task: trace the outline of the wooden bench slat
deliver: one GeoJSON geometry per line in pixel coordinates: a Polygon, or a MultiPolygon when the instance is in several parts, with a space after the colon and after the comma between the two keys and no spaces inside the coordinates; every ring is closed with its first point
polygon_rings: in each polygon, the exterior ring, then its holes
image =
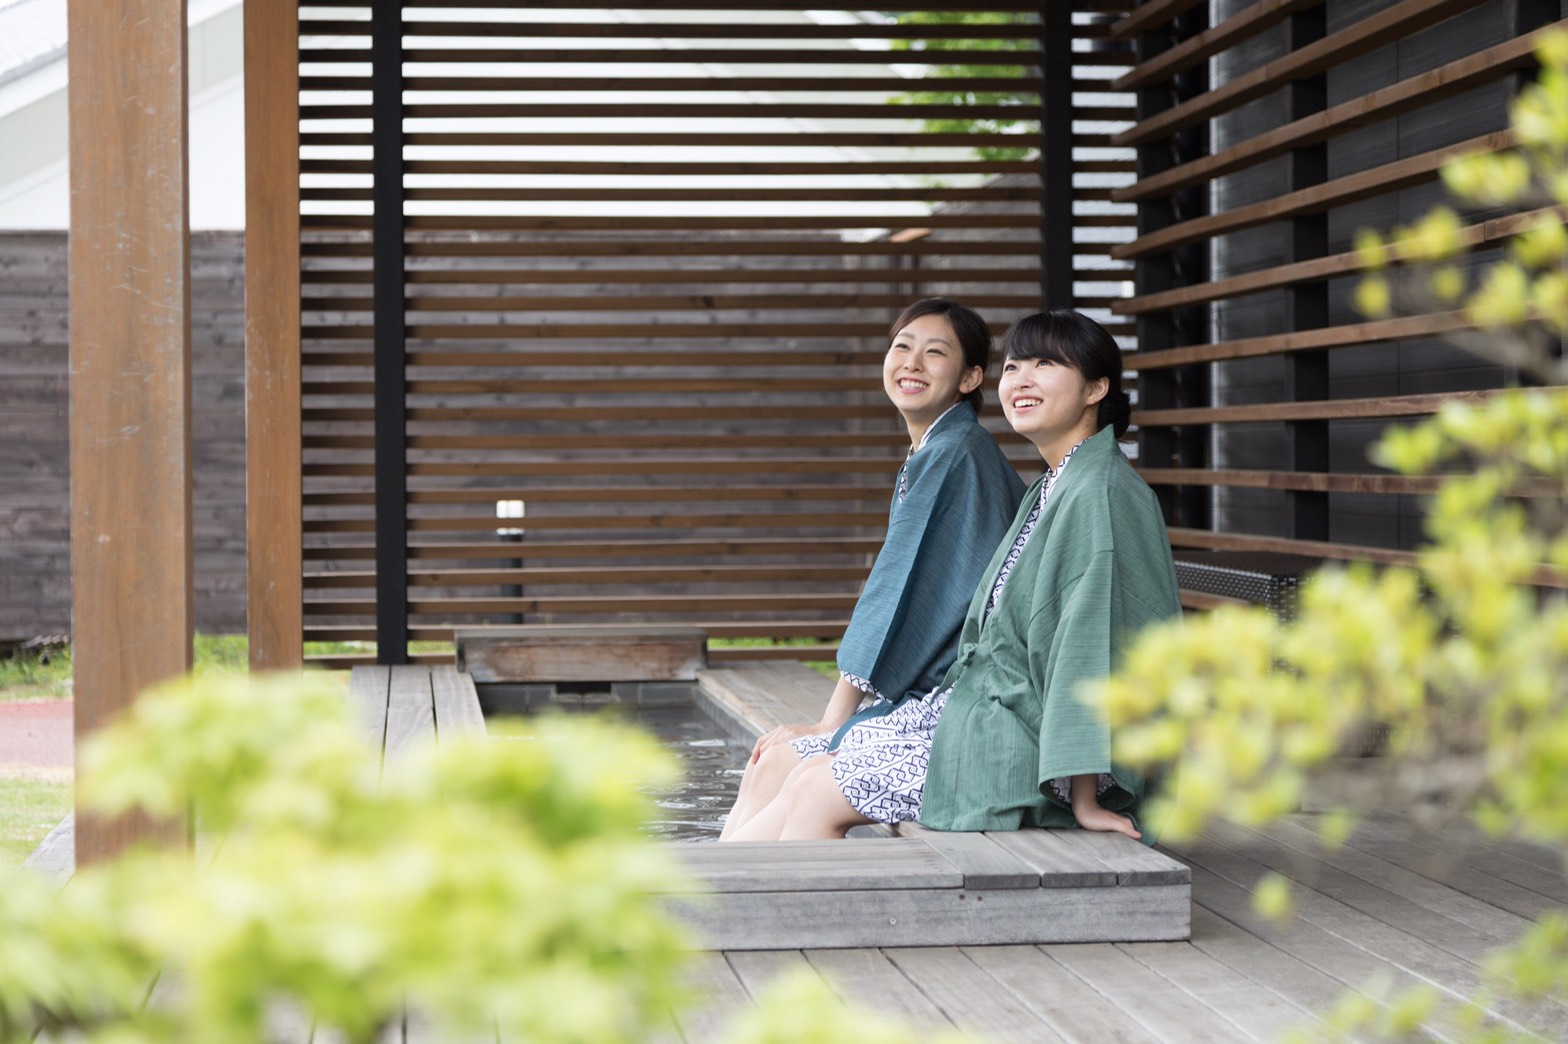
{"type": "Polygon", "coordinates": [[[391,668],[383,666],[354,666],[350,674],[349,697],[355,718],[367,740],[384,752],[385,746],[388,702],[391,681],[391,668]]]}
{"type": "Polygon", "coordinates": [[[434,724],[438,740],[464,736],[483,736],[487,732],[472,678],[460,672],[453,665],[440,665],[431,668],[430,672],[433,700],[434,724]]]}
{"type": "Polygon", "coordinates": [[[428,667],[393,668],[388,699],[385,755],[391,755],[421,738],[434,738],[435,723],[430,675],[428,667]]]}
{"type": "Polygon", "coordinates": [[[460,628],[454,632],[458,666],[476,682],[651,681],[692,681],[705,663],[706,634],[694,627],[645,625],[593,628],[529,625],[512,627],[460,628]]]}
{"type": "Polygon", "coordinates": [[[845,839],[825,842],[768,842],[681,846],[681,855],[705,889],[720,893],[809,893],[891,889],[956,889],[964,887],[964,874],[932,847],[883,839],[845,839]]]}
{"type": "Polygon", "coordinates": [[[1061,830],[1052,832],[1057,840],[1100,862],[1116,873],[1118,885],[1158,885],[1190,883],[1191,873],[1188,867],[1153,849],[1140,844],[1128,845],[1120,835],[1080,830],[1061,830]]]}
{"type": "Polygon", "coordinates": [[[1021,830],[1017,831],[990,831],[983,834],[1041,874],[1041,888],[1111,887],[1118,883],[1118,872],[1081,850],[1060,843],[1067,831],[1021,830]]]}
{"type": "Polygon", "coordinates": [[[935,851],[940,853],[964,873],[964,887],[976,889],[1036,888],[1041,885],[1041,875],[1037,869],[984,834],[972,832],[949,832],[930,830],[912,822],[895,826],[897,836],[918,838],[935,851]]]}
{"type": "Polygon", "coordinates": [[[1077,887],[975,891],[960,888],[832,890],[810,893],[808,908],[799,893],[777,892],[722,893],[703,897],[669,897],[670,907],[694,928],[705,947],[719,950],[1020,944],[1179,940],[1189,938],[1191,910],[1189,887],[1172,885],[1137,888],[1077,887]]]}
{"type": "Polygon", "coordinates": [[[830,680],[796,662],[759,661],[740,668],[710,669],[698,672],[698,680],[708,699],[709,710],[727,720],[739,735],[759,736],[780,725],[819,720],[834,687],[830,680]]]}

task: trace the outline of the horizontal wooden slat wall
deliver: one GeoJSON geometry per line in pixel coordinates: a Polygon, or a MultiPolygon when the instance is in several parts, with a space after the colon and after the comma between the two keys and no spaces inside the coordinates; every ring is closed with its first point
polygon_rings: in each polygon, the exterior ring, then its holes
{"type": "MultiPolygon", "coordinates": [[[[1434,477],[1391,477],[1368,463],[1365,450],[1387,426],[1434,412],[1446,400],[1483,395],[1510,382],[1510,373],[1443,340],[1464,326],[1457,313],[1365,321],[1349,305],[1360,272],[1350,246],[1357,229],[1411,223],[1443,199],[1439,165],[1455,152],[1508,147],[1506,103],[1534,66],[1530,51],[1542,26],[1563,23],[1559,0],[1223,0],[1209,4],[1149,0],[1111,27],[1113,38],[1136,41],[1139,63],[1116,84],[1139,94],[1139,119],[1112,141],[1139,150],[1138,178],[1111,198],[1140,206],[1140,233],[1111,255],[1138,265],[1138,293],[1114,309],[1139,325],[1141,351],[1126,360],[1139,375],[1144,476],[1160,491],[1178,547],[1299,553],[1331,559],[1403,560],[1420,539],[1420,497],[1433,492],[1434,477]]],[[[1473,266],[1497,256],[1498,243],[1528,218],[1487,213],[1464,230],[1473,266]]]]}
{"type": "MultiPolygon", "coordinates": [[[[808,639],[806,647],[714,649],[714,657],[831,657],[882,534],[892,482],[909,445],[879,383],[887,324],[905,303],[936,290],[954,293],[1002,329],[1042,303],[1040,168],[1040,29],[1032,2],[934,2],[905,9],[990,14],[986,23],[899,25],[892,18],[798,3],[646,2],[612,12],[579,2],[420,0],[401,19],[402,410],[399,417],[408,639],[448,639],[454,627],[484,623],[698,622],[717,638],[808,639]],[[940,89],[1013,95],[1008,103],[890,105],[890,95],[933,87],[910,74],[964,64],[940,89]],[[979,125],[928,133],[921,121],[941,116],[1025,120],[1002,131],[979,125]],[[1019,149],[1016,155],[980,159],[982,147],[1019,149]],[[989,42],[1024,50],[971,50],[989,42]]],[[[300,9],[305,638],[375,641],[388,587],[376,553],[386,413],[374,358],[389,327],[377,317],[376,156],[370,2],[300,9]]],[[[1113,76],[1127,67],[1103,32],[1116,0],[1090,0],[1074,18],[1075,66],[1113,76]]],[[[1073,149],[1108,149],[1120,110],[1086,99],[1088,123],[1073,125],[1073,149]]],[[[1084,228],[1127,223],[1104,181],[1084,185],[1084,228]]],[[[1012,440],[1008,451],[1029,469],[1028,446],[1012,440]]],[[[993,405],[986,423],[1005,429],[993,405]]]]}

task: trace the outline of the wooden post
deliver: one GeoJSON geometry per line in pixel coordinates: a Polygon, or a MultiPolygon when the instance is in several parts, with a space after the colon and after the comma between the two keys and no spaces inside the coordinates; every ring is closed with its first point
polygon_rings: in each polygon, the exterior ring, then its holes
{"type": "MultiPolygon", "coordinates": [[[[68,13],[70,180],[70,350],[73,649],[76,739],[79,744],[156,682],[185,673],[191,664],[192,588],[190,321],[186,95],[186,5],[184,0],[122,0],[109,8],[96,0],[69,0],[68,13]]],[[[113,856],[135,842],[178,839],[181,823],[154,824],[132,817],[108,821],[79,814],[75,834],[77,867],[113,856]]]]}
{"type": "Polygon", "coordinates": [[[244,6],[246,157],[246,362],[248,622],[250,664],[253,670],[295,669],[302,666],[302,498],[298,48],[298,0],[271,0],[244,6]]]}

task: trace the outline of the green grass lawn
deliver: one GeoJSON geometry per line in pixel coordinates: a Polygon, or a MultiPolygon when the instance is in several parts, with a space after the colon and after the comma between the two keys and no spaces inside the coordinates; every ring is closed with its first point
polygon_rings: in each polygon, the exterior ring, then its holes
{"type": "Polygon", "coordinates": [[[70,776],[50,778],[7,778],[0,775],[0,872],[20,865],[50,831],[71,811],[73,796],[70,776]]]}

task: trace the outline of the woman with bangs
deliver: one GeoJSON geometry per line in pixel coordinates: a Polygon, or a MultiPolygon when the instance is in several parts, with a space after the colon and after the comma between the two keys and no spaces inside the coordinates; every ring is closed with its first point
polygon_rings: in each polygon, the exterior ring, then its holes
{"type": "Polygon", "coordinates": [[[913,821],[938,830],[1007,830],[1038,826],[1116,832],[1153,844],[1153,834],[1140,819],[1145,800],[1161,780],[1112,762],[1109,727],[1078,695],[1081,685],[1108,677],[1141,628],[1179,613],[1178,589],[1166,531],[1157,500],[1117,446],[1130,421],[1119,349],[1104,327],[1071,310],[1053,310],[1018,321],[1005,336],[1000,395],[1006,419],[1040,452],[1046,471],[1027,493],[975,590],[960,633],[958,657],[939,684],[886,716],[851,728],[835,753],[809,758],[792,771],[767,813],[753,821],[775,829],[748,833],[751,839],[832,838],[861,823],[913,821]]]}
{"type": "Polygon", "coordinates": [[[1024,484],[978,416],[992,345],[989,329],[978,313],[947,299],[932,298],[911,304],[892,324],[883,367],[883,388],[906,424],[911,448],[893,490],[886,538],[855,607],[838,654],[839,681],[819,722],[778,727],[756,743],[720,840],[737,839],[745,829],[768,831],[767,820],[753,824],[773,802],[784,781],[803,760],[833,752],[851,725],[887,715],[904,702],[930,691],[952,664],[970,592],[978,582],[995,543],[1005,531],[1024,484]]]}

